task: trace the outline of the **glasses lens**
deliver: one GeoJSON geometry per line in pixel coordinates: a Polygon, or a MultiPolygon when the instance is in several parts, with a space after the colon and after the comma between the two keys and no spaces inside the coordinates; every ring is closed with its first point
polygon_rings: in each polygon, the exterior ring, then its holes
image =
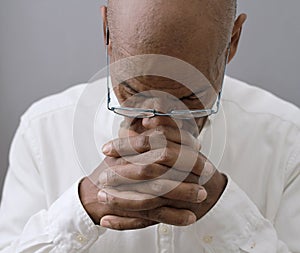
{"type": "Polygon", "coordinates": [[[211,110],[201,110],[197,111],[173,111],[171,114],[172,117],[178,119],[189,119],[200,118],[208,116],[211,114],[211,110]]]}
{"type": "Polygon", "coordinates": [[[194,118],[197,118],[206,117],[212,114],[212,111],[208,109],[209,110],[198,111],[198,112],[196,111],[190,113],[192,114],[194,118]]]}
{"type": "Polygon", "coordinates": [[[150,118],[154,116],[154,113],[149,111],[150,112],[136,109],[126,108],[114,108],[114,112],[118,114],[126,117],[135,118],[150,118]]]}

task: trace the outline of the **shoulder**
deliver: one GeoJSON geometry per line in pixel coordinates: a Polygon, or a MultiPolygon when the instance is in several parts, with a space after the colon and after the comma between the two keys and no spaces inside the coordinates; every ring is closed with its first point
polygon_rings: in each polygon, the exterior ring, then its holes
{"type": "Polygon", "coordinates": [[[65,109],[74,107],[83,91],[86,86],[86,84],[79,84],[67,89],[62,92],[48,96],[35,102],[29,107],[25,113],[24,112],[23,118],[25,118],[28,120],[33,120],[40,117],[45,116],[49,114],[58,112],[65,109]]]}
{"type": "MultiPolygon", "coordinates": [[[[87,89],[92,84],[85,83],[79,84],[65,90],[61,92],[44,98],[33,103],[26,111],[22,116],[21,121],[27,124],[34,121],[38,121],[39,119],[43,119],[51,117],[58,115],[65,115],[71,116],[73,113],[81,97],[87,89]]],[[[101,87],[100,90],[99,99],[101,99],[101,95],[105,95],[105,84],[104,79],[100,79],[97,83],[101,87]]]]}
{"type": "Polygon", "coordinates": [[[270,116],[267,118],[275,118],[279,121],[289,123],[300,129],[300,111],[298,107],[280,98],[265,90],[227,76],[226,75],[224,83],[224,88],[222,102],[225,107],[229,107],[234,108],[238,111],[250,115],[254,117],[264,116],[270,116]]]}

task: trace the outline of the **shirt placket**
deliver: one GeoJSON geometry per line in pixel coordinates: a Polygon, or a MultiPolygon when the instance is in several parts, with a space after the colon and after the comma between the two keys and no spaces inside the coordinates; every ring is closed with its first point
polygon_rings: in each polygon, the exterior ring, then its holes
{"type": "Polygon", "coordinates": [[[174,235],[173,226],[165,224],[159,224],[157,227],[157,235],[158,251],[156,252],[163,253],[174,253],[174,235]]]}

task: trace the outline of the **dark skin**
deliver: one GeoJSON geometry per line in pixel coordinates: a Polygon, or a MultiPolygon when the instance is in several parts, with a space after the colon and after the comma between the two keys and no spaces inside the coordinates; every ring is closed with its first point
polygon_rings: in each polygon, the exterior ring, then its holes
{"type": "MultiPolygon", "coordinates": [[[[174,120],[169,117],[153,117],[155,118],[137,120],[125,119],[120,129],[119,138],[110,142],[103,147],[103,152],[107,157],[92,174],[81,182],[79,191],[82,204],[95,223],[110,228],[120,230],[139,229],[159,223],[163,223],[181,226],[192,224],[205,215],[215,204],[222,194],[226,186],[226,177],[218,171],[210,161],[199,152],[200,144],[197,138],[204,124],[206,119],[198,119],[193,123],[186,120],[174,120]],[[203,186],[200,182],[203,174],[209,179],[203,186]]],[[[112,62],[131,55],[146,53],[166,54],[186,61],[198,68],[213,83],[216,91],[221,87],[222,75],[227,51],[227,42],[218,41],[222,37],[212,33],[214,25],[206,15],[199,15],[196,20],[189,20],[188,25],[196,21],[199,28],[183,46],[174,41],[172,23],[175,13],[177,17],[185,16],[185,21],[196,15],[193,0],[187,0],[189,14],[181,5],[172,4],[172,15],[168,15],[170,8],[166,1],[160,2],[159,9],[152,1],[140,0],[131,0],[132,5],[117,8],[129,12],[132,6],[139,10],[139,15],[126,15],[120,11],[114,14],[118,26],[124,33],[113,36],[116,41],[110,40],[108,47],[112,62]],[[151,20],[160,20],[163,27],[155,23],[151,25],[151,20]],[[143,39],[144,43],[134,43],[137,37],[143,39]],[[144,30],[136,32],[139,26],[144,26],[144,30]],[[195,55],[194,48],[200,49],[195,55]],[[149,14],[149,19],[143,18],[149,14]],[[212,28],[209,33],[205,30],[212,28]]],[[[163,80],[156,77],[147,76],[142,78],[136,78],[128,81],[129,88],[137,92],[147,91],[156,89],[176,97],[188,107],[192,107],[191,101],[182,99],[193,95],[189,89],[171,80],[163,80]]],[[[242,14],[235,21],[232,30],[230,23],[231,44],[228,62],[232,59],[236,53],[243,24],[246,19],[246,15],[242,14]]],[[[134,95],[128,88],[120,85],[114,91],[121,104],[134,95]]],[[[164,108],[169,104],[168,98],[156,96],[147,107],[164,108]]],[[[107,8],[102,6],[102,12],[105,32],[107,23],[107,8]]],[[[178,29],[179,37],[181,31],[186,31],[186,26],[178,29]]],[[[208,100],[214,101],[216,97],[212,95],[208,100]]],[[[117,3],[124,4],[125,0],[117,3]]],[[[206,1],[199,1],[205,5],[206,1]]]]}

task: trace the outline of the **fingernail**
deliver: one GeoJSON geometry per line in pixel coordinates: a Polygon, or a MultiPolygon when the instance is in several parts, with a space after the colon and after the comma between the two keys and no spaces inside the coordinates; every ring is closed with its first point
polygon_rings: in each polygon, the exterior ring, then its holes
{"type": "Polygon", "coordinates": [[[112,148],[111,145],[111,143],[107,143],[109,144],[105,144],[102,148],[102,152],[105,154],[111,153],[110,152],[112,148]]]}
{"type": "Polygon", "coordinates": [[[205,189],[203,188],[199,190],[198,193],[197,198],[197,202],[201,202],[205,200],[207,196],[207,193],[205,189]]]}
{"type": "Polygon", "coordinates": [[[100,226],[110,228],[112,225],[110,221],[105,219],[101,219],[100,224],[100,226]]]}
{"type": "Polygon", "coordinates": [[[188,219],[187,223],[188,221],[188,225],[190,225],[196,222],[196,218],[197,219],[195,215],[194,214],[190,214],[192,215],[189,215],[188,219]]]}
{"type": "Polygon", "coordinates": [[[103,203],[107,202],[107,193],[103,191],[99,191],[98,196],[98,201],[103,202],[103,203]]]}

